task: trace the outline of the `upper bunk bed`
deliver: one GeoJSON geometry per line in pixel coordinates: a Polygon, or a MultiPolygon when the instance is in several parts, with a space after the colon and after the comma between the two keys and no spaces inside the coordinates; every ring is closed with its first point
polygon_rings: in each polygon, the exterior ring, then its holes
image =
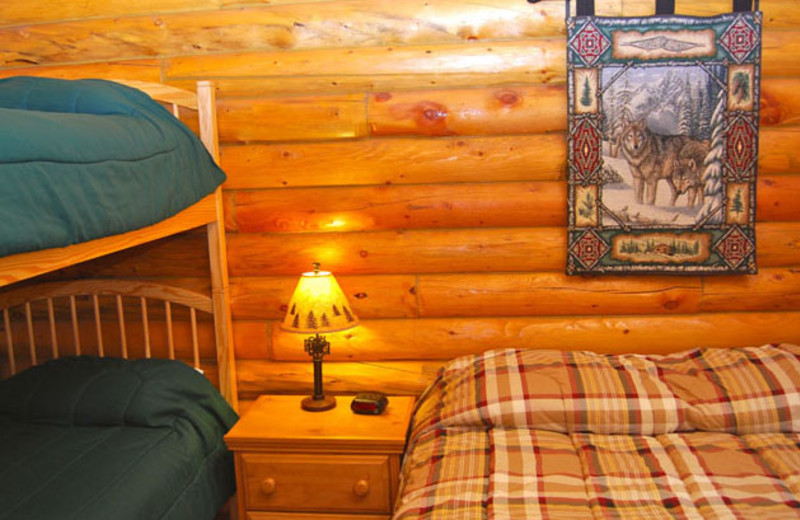
{"type": "Polygon", "coordinates": [[[197,94],[165,85],[128,81],[80,80],[74,81],[29,77],[14,77],[0,80],[0,183],[0,287],[199,226],[221,223],[220,186],[225,175],[216,165],[217,143],[213,85],[200,81],[197,94]],[[197,111],[202,144],[177,117],[181,107],[197,111]],[[154,100],[172,105],[171,113],[154,100]]]}
{"type": "MultiPolygon", "coordinates": [[[[119,80],[65,80],[19,76],[0,80],[0,274],[0,304],[14,305],[31,296],[37,296],[38,288],[22,282],[50,272],[203,226],[207,231],[210,266],[211,299],[220,393],[236,408],[237,403],[221,191],[225,175],[217,165],[218,143],[214,84],[205,80],[197,83],[197,93],[156,83],[119,80]],[[196,112],[200,139],[179,117],[193,117],[196,112]]],[[[102,292],[109,293],[119,290],[102,282],[102,292]]]]}

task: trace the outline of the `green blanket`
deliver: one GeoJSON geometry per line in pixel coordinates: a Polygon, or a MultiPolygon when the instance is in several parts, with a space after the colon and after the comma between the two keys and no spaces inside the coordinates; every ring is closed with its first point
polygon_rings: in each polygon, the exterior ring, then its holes
{"type": "Polygon", "coordinates": [[[210,193],[226,179],[197,137],[182,123],[159,104],[138,90],[104,80],[59,80],[47,78],[13,77],[0,80],[0,256],[53,247],[60,247],[144,227],[173,215],[210,193]]]}
{"type": "Polygon", "coordinates": [[[213,519],[217,510],[234,493],[235,485],[232,456],[226,449],[222,436],[236,420],[236,415],[205,378],[183,363],[163,360],[128,361],[106,358],[77,357],[54,360],[0,383],[0,520],[184,520],[213,519]]]}

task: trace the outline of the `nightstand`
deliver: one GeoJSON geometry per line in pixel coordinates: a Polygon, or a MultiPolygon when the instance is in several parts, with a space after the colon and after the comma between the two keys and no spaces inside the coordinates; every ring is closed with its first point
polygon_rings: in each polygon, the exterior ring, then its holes
{"type": "Polygon", "coordinates": [[[389,396],[389,404],[382,415],[356,415],[349,408],[352,397],[338,396],[338,407],[328,411],[315,413],[303,411],[299,405],[304,396],[265,396],[258,399],[225,437],[226,444],[234,452],[236,471],[239,520],[339,519],[386,520],[390,518],[398,487],[399,467],[414,401],[413,397],[389,396]]]}

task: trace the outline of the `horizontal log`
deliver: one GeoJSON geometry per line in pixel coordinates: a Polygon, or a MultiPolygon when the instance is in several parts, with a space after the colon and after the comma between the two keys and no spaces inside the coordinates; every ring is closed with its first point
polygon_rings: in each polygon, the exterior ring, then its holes
{"type": "MultiPolygon", "coordinates": [[[[426,139],[403,138],[395,139],[374,139],[320,143],[253,144],[244,146],[223,146],[221,150],[221,165],[228,175],[225,190],[234,190],[285,187],[468,182],[486,181],[487,170],[491,169],[491,178],[493,182],[514,181],[559,180],[564,178],[566,163],[566,143],[564,133],[523,136],[502,136],[426,139]]],[[[796,143],[800,141],[800,127],[767,128],[760,130],[759,167],[761,175],[800,173],[800,160],[795,152],[796,143]]],[[[793,180],[785,177],[781,184],[792,186],[793,180]]]]}
{"type": "MultiPolygon", "coordinates": [[[[379,55],[416,45],[424,55],[406,57],[400,61],[428,63],[424,68],[434,71],[466,72],[490,67],[504,69],[520,60],[487,56],[514,41],[532,37],[525,58],[529,70],[551,69],[547,62],[560,62],[563,71],[564,37],[540,38],[553,34],[563,34],[563,18],[557,13],[563,6],[554,2],[538,9],[523,5],[495,10],[489,5],[462,11],[444,23],[429,9],[422,9],[411,3],[399,17],[397,5],[387,3],[385,9],[359,9],[368,1],[314,4],[314,11],[305,5],[257,7],[189,12],[162,12],[154,15],[75,19],[26,26],[24,31],[14,26],[0,28],[0,38],[4,43],[4,65],[45,64],[112,60],[122,57],[160,56],[179,61],[209,54],[236,53],[258,49],[260,53],[273,54],[286,50],[318,49],[329,54],[313,61],[303,57],[285,57],[277,63],[273,56],[248,56],[244,59],[258,70],[232,69],[217,58],[211,58],[217,65],[167,66],[167,77],[194,76],[275,75],[263,72],[264,68],[297,70],[293,66],[281,67],[288,60],[301,64],[305,61],[308,72],[296,72],[283,75],[316,74],[314,63],[325,63],[334,73],[343,61],[341,47],[350,47],[346,52],[361,54],[355,60],[363,64],[378,58],[373,65],[360,68],[359,74],[400,74],[402,70],[389,71],[379,64],[392,62],[379,55]],[[437,47],[464,45],[491,43],[483,57],[473,49],[473,58],[449,59],[437,47]]],[[[790,29],[797,25],[782,19],[784,30],[766,31],[763,38],[765,76],[796,75],[800,65],[797,55],[797,38],[790,29]]],[[[780,14],[769,19],[780,19],[780,14]]]]}
{"type": "Polygon", "coordinates": [[[167,56],[241,51],[247,49],[286,49],[294,47],[297,41],[297,27],[287,20],[276,25],[274,16],[262,10],[237,10],[233,11],[206,10],[186,13],[159,13],[155,15],[94,18],[83,20],[72,20],[26,26],[23,32],[14,27],[0,29],[0,40],[4,41],[4,61],[24,59],[29,63],[42,64],[110,60],[120,57],[167,56]]]}
{"type": "MultiPolygon", "coordinates": [[[[564,84],[520,87],[465,89],[372,94],[369,98],[369,125],[371,134],[380,136],[393,135],[482,135],[540,133],[566,130],[567,94],[564,84]]],[[[790,78],[765,78],[761,86],[761,126],[772,126],[800,123],[800,93],[796,86],[797,80],[790,78]]]]}
{"type": "MultiPolygon", "coordinates": [[[[293,276],[307,269],[311,262],[318,261],[337,274],[374,274],[563,271],[566,260],[566,228],[537,227],[533,228],[507,228],[395,231],[284,235],[267,233],[228,234],[229,269],[232,276],[293,276]]],[[[756,229],[758,264],[763,267],[796,266],[800,257],[800,222],[770,222],[757,224],[756,229]]]]}
{"type": "Polygon", "coordinates": [[[566,260],[566,230],[557,228],[516,228],[504,229],[393,231],[350,233],[305,234],[288,236],[275,234],[228,234],[228,261],[231,276],[257,276],[294,275],[307,269],[311,262],[318,261],[336,274],[389,274],[443,272],[560,270],[564,268],[566,260]]]}
{"type": "MultiPolygon", "coordinates": [[[[563,231],[557,228],[523,228],[508,231],[501,229],[484,230],[395,232],[331,234],[322,236],[312,234],[289,237],[278,235],[228,234],[230,271],[235,276],[286,276],[291,278],[308,269],[309,262],[319,259],[338,276],[361,274],[442,273],[522,271],[562,271],[565,245],[563,231]]],[[[131,251],[67,269],[55,277],[61,279],[92,276],[156,278],[183,286],[181,280],[191,276],[196,282],[187,284],[186,288],[205,288],[208,278],[208,265],[198,259],[205,258],[205,233],[193,234],[148,245],[145,250],[131,251]]],[[[800,255],[800,223],[765,223],[757,225],[758,263],[761,268],[797,266],[800,255]]],[[[248,294],[244,308],[252,309],[261,303],[248,294]]],[[[286,300],[282,293],[269,294],[273,302],[286,300]]],[[[379,306],[386,304],[381,293],[379,306]]],[[[270,284],[258,285],[260,292],[270,284]]],[[[246,309],[244,316],[253,311],[246,309]]],[[[372,292],[371,302],[377,294],[372,292]]]]}
{"type": "Polygon", "coordinates": [[[374,139],[320,143],[255,144],[244,146],[223,146],[221,150],[221,165],[229,176],[224,188],[231,190],[286,187],[468,182],[485,182],[489,170],[493,182],[514,181],[557,180],[565,177],[566,147],[565,136],[561,133],[530,136],[510,136],[463,138],[417,139],[410,138],[390,139],[374,139]]]}
{"type": "Polygon", "coordinates": [[[800,127],[768,127],[759,129],[759,156],[758,165],[760,174],[783,174],[800,172],[800,156],[797,152],[797,144],[800,140],[800,127]]]}
{"type": "MultiPolygon", "coordinates": [[[[14,67],[0,70],[0,78],[22,75],[26,76],[47,77],[62,79],[87,79],[91,78],[135,80],[153,82],[161,82],[161,64],[159,60],[144,60],[125,60],[73,65],[34,66],[14,67]]],[[[186,89],[193,91],[196,87],[196,81],[187,82],[186,89]]],[[[23,60],[23,64],[29,64],[23,60]]]]}
{"type": "Polygon", "coordinates": [[[765,126],[792,125],[800,124],[800,92],[797,87],[798,78],[765,78],[761,83],[760,112],[760,125],[765,126]]]}
{"type": "MultiPolygon", "coordinates": [[[[340,276],[334,273],[351,306],[352,311],[360,318],[401,318],[418,316],[416,297],[416,281],[414,276],[406,275],[360,276],[340,276]]],[[[231,278],[231,307],[234,320],[282,320],[286,314],[288,304],[300,276],[299,270],[295,276],[261,278],[257,277],[231,278]]]]}
{"type": "Polygon", "coordinates": [[[757,180],[756,192],[757,198],[757,209],[756,216],[759,221],[800,221],[800,205],[796,203],[800,198],[800,174],[788,175],[768,175],[760,174],[757,180]]]}
{"type": "MultiPolygon", "coordinates": [[[[286,233],[363,231],[397,229],[472,227],[566,226],[566,183],[549,182],[437,185],[358,187],[302,188],[290,190],[238,190],[225,194],[225,211],[228,231],[286,233]]],[[[757,188],[757,217],[758,221],[800,221],[800,207],[794,202],[800,199],[800,175],[760,175],[757,188]]]]}
{"type": "MultiPolygon", "coordinates": [[[[326,361],[323,366],[324,389],[327,394],[353,394],[360,391],[372,391],[379,390],[390,395],[419,395],[435,376],[442,363],[418,361],[378,363],[343,363],[326,361]]],[[[236,364],[238,393],[241,399],[253,399],[263,393],[280,394],[310,394],[313,389],[313,366],[311,362],[274,362],[262,360],[245,360],[237,359],[236,364]]]]}
{"type": "Polygon", "coordinates": [[[338,44],[334,47],[309,50],[295,50],[291,53],[276,51],[258,51],[196,56],[178,56],[165,59],[165,73],[168,80],[203,77],[212,78],[273,78],[278,82],[282,77],[331,75],[375,76],[409,74],[518,74],[527,71],[535,78],[565,78],[566,60],[564,37],[524,41],[475,42],[440,45],[433,43],[424,45],[372,46],[367,45],[354,47],[338,44]],[[320,70],[320,63],[326,64],[324,72],[320,70]]]}
{"type": "MultiPolygon", "coordinates": [[[[317,75],[252,77],[216,77],[214,81],[220,94],[219,98],[251,98],[352,93],[372,93],[445,88],[461,88],[465,86],[504,87],[513,87],[521,85],[557,84],[565,81],[562,70],[559,77],[553,70],[543,69],[528,69],[522,70],[505,71],[501,74],[490,74],[479,72],[454,73],[440,72],[404,73],[400,74],[358,75],[320,71],[317,75]]],[[[186,89],[192,86],[196,80],[192,78],[175,77],[167,81],[170,85],[186,89]]]]}
{"type": "Polygon", "coordinates": [[[368,105],[370,134],[378,136],[399,135],[419,135],[434,136],[467,135],[529,134],[566,130],[567,95],[564,85],[543,85],[528,87],[513,87],[493,89],[442,90],[422,92],[379,93],[370,96],[368,105]]]}
{"type": "MultiPolygon", "coordinates": [[[[563,20],[564,6],[560,0],[546,0],[536,5],[520,6],[507,0],[493,0],[489,2],[482,2],[480,6],[470,6],[469,12],[459,8],[464,4],[454,4],[450,1],[430,0],[425,2],[426,12],[437,13],[436,18],[453,18],[466,21],[473,10],[482,17],[492,20],[499,15],[488,10],[481,12],[480,7],[502,10],[516,11],[516,17],[523,17],[531,10],[538,16],[543,16],[547,13],[556,18],[556,22],[563,20]]],[[[761,5],[765,26],[790,28],[800,22],[800,10],[794,0],[771,0],[761,5]]],[[[650,0],[604,0],[596,3],[595,11],[598,16],[648,16],[655,13],[655,5],[650,0]]],[[[731,5],[729,0],[711,0],[700,2],[693,0],[677,0],[675,12],[682,15],[707,16],[730,12],[731,5]]],[[[242,7],[260,4],[273,5],[298,3],[298,0],[220,0],[223,7],[242,7]]],[[[303,2],[312,5],[317,9],[321,2],[328,2],[332,0],[318,0],[314,2],[303,2]]],[[[372,0],[371,4],[379,4],[396,5],[383,0],[372,0]]],[[[503,18],[505,23],[514,23],[513,17],[503,18]]],[[[409,8],[401,4],[396,9],[409,8]]],[[[575,14],[574,3],[571,10],[575,14]]],[[[476,18],[472,23],[480,23],[476,18]]]]}
{"type": "MultiPolygon", "coordinates": [[[[535,85],[522,87],[447,89],[401,92],[382,92],[369,95],[365,113],[363,95],[318,95],[296,98],[266,98],[254,99],[222,98],[218,103],[220,138],[226,142],[305,140],[365,137],[368,131],[371,136],[457,136],[480,135],[533,134],[565,131],[567,106],[566,85],[535,85]]],[[[761,126],[794,124],[800,121],[800,91],[794,87],[795,80],[779,79],[765,79],[762,86],[761,126]]]]}
{"type": "MultiPolygon", "coordinates": [[[[429,275],[409,276],[337,276],[355,312],[362,319],[424,317],[557,316],[633,314],[687,314],[705,311],[787,311],[800,309],[800,268],[788,268],[762,268],[758,274],[737,277],[713,276],[704,278],[663,276],[631,277],[612,276],[593,278],[570,277],[559,273],[459,274],[429,275]]],[[[297,277],[253,277],[231,279],[231,299],[234,318],[238,320],[282,320],[297,277]]]]}
{"type": "Polygon", "coordinates": [[[420,275],[417,289],[421,317],[452,317],[570,315],[619,314],[687,314],[700,312],[741,311],[791,311],[800,309],[800,267],[785,268],[761,268],[758,274],[743,276],[678,277],[668,276],[627,277],[611,276],[592,278],[569,277],[559,273],[543,273],[420,275]]]}
{"type": "Polygon", "coordinates": [[[139,0],[135,2],[109,2],[105,0],[86,0],[79,2],[59,2],[55,3],[50,0],[28,0],[24,2],[0,2],[0,19],[4,25],[11,25],[62,20],[70,20],[83,18],[128,16],[132,15],[185,10],[209,9],[218,7],[218,0],[139,0]]]}
{"type": "Polygon", "coordinates": [[[757,258],[758,265],[762,267],[797,266],[800,258],[800,223],[796,222],[776,222],[756,224],[757,258]]]}
{"type": "MultiPolygon", "coordinates": [[[[700,309],[707,312],[726,311],[763,311],[772,310],[776,311],[800,309],[800,267],[792,268],[762,268],[757,275],[729,277],[728,276],[708,277],[704,280],[702,296],[700,300],[700,309]]],[[[793,324],[787,323],[786,327],[800,327],[797,323],[793,324]]]]}
{"type": "MultiPolygon", "coordinates": [[[[328,335],[332,352],[325,360],[344,361],[444,360],[497,348],[533,348],[567,350],[588,350],[604,353],[666,353],[704,346],[724,348],[757,345],[773,342],[800,343],[800,311],[786,312],[759,312],[705,313],[685,315],[634,315],[591,317],[555,317],[449,318],[402,320],[362,320],[360,327],[343,332],[328,335]]],[[[274,360],[298,361],[308,358],[303,349],[303,336],[274,329],[272,339],[274,360]]]]}
{"type": "Polygon", "coordinates": [[[263,359],[271,357],[270,342],[272,323],[261,321],[251,321],[240,319],[233,320],[233,338],[235,355],[235,359],[263,359]]]}
{"type": "Polygon", "coordinates": [[[166,277],[172,280],[193,278],[209,280],[208,244],[205,229],[198,229],[172,236],[66,268],[53,275],[58,279],[87,278],[91,277],[106,278],[157,278],[162,280],[166,277]]]}
{"type": "MultiPolygon", "coordinates": [[[[777,77],[800,76],[800,40],[794,30],[778,30],[774,31],[765,31],[762,35],[761,45],[762,51],[762,60],[761,69],[762,77],[777,77]]],[[[793,28],[797,28],[795,23],[793,28]]]]}
{"type": "MultiPolygon", "coordinates": [[[[704,311],[784,311],[800,309],[800,276],[797,268],[763,268],[758,274],[741,277],[707,277],[701,286],[700,277],[607,277],[592,279],[570,277],[557,273],[433,275],[420,275],[416,284],[413,277],[393,276],[346,276],[337,278],[348,296],[355,313],[362,319],[422,317],[557,316],[664,313],[669,314],[686,314],[704,311]],[[419,299],[419,312],[415,299],[416,294],[419,299]]],[[[231,284],[233,316],[237,320],[282,320],[297,277],[269,277],[265,278],[233,278],[231,284]]]]}
{"type": "MultiPolygon", "coordinates": [[[[390,231],[284,235],[269,233],[229,233],[227,239],[230,276],[295,276],[307,270],[311,262],[318,261],[338,275],[432,273],[561,271],[565,268],[566,230],[558,227],[390,231]]],[[[205,231],[194,231],[63,270],[63,278],[88,277],[146,277],[208,278],[207,249],[205,231]]],[[[800,256],[800,222],[764,222],[756,225],[758,265],[762,267],[797,267],[800,256]]]]}
{"type": "MultiPolygon", "coordinates": [[[[450,359],[491,349],[508,347],[521,342],[521,348],[558,348],[608,352],[668,353],[695,346],[715,346],[721,348],[758,345],[784,338],[794,338],[793,342],[798,343],[800,331],[791,324],[800,322],[800,313],[751,314],[743,313],[734,315],[720,314],[710,315],[661,317],[646,319],[643,324],[629,319],[584,319],[559,322],[552,327],[547,327],[547,320],[526,319],[526,325],[512,323],[510,328],[494,327],[496,333],[480,342],[465,342],[461,337],[445,344],[436,342],[438,328],[448,328],[438,320],[422,320],[424,328],[419,334],[419,341],[401,346],[393,335],[397,352],[412,357],[417,353],[429,354],[435,352],[444,356],[441,360],[420,359],[413,361],[337,361],[327,358],[323,369],[324,387],[327,393],[346,394],[375,389],[398,395],[419,395],[435,376],[438,369],[450,359]],[[686,343],[675,343],[675,333],[690,327],[682,336],[686,343]],[[598,332],[612,339],[608,342],[595,341],[598,332]],[[527,338],[523,341],[504,339],[516,334],[527,338]],[[633,340],[621,345],[617,342],[632,335],[633,340]]],[[[313,378],[312,363],[299,359],[287,362],[236,359],[239,397],[252,399],[263,393],[305,394],[311,391],[313,378]]],[[[331,348],[342,351],[342,345],[338,343],[331,348]]]]}
{"type": "MultiPolygon", "coordinates": [[[[349,45],[373,45],[422,43],[437,44],[479,40],[506,40],[563,34],[563,5],[558,2],[545,2],[535,7],[522,4],[509,4],[508,0],[491,0],[468,9],[453,0],[440,0],[424,4],[380,2],[365,0],[313,3],[313,10],[305,3],[274,4],[260,7],[251,2],[234,2],[244,8],[215,10],[216,1],[163,0],[140,2],[135,5],[108,5],[102,2],[66,3],[55,9],[44,0],[35,0],[31,5],[10,3],[0,7],[0,18],[7,24],[62,21],[59,25],[73,29],[63,33],[73,40],[72,51],[77,56],[103,50],[90,35],[104,33],[107,25],[112,23],[117,33],[138,44],[143,55],[174,55],[182,52],[223,51],[258,48],[292,49],[349,45]],[[200,26],[206,31],[188,32],[200,26]],[[157,23],[152,23],[153,14],[158,14],[157,23]]],[[[764,6],[765,27],[793,28],[798,20],[797,9],[787,0],[764,6]]],[[[642,2],[630,4],[623,9],[619,1],[599,4],[598,13],[614,15],[626,10],[637,15],[652,13],[652,7],[642,2]]],[[[677,13],[702,15],[728,11],[730,7],[718,1],[700,6],[679,4],[677,13]]],[[[50,44],[36,43],[44,51],[57,52],[56,42],[45,38],[52,30],[36,34],[50,44]]]]}
{"type": "Polygon", "coordinates": [[[368,187],[306,188],[287,190],[238,191],[231,194],[228,214],[232,216],[232,229],[241,232],[270,232],[293,233],[334,231],[338,232],[422,228],[543,226],[566,225],[566,184],[561,182],[513,183],[434,185],[407,185],[368,187]]]}
{"type": "Polygon", "coordinates": [[[218,101],[218,127],[220,140],[230,142],[336,139],[362,137],[367,134],[365,105],[363,95],[341,95],[333,96],[276,100],[263,99],[259,100],[225,99],[218,101]]]}
{"type": "Polygon", "coordinates": [[[685,314],[698,312],[701,293],[701,277],[624,277],[614,276],[595,278],[572,277],[559,273],[513,273],[509,274],[482,274],[420,275],[418,291],[421,317],[535,316],[547,315],[554,316],[633,314],[685,314]]]}
{"type": "Polygon", "coordinates": [[[419,275],[418,293],[421,317],[535,316],[541,315],[646,314],[650,313],[683,314],[717,311],[788,311],[800,309],[800,267],[786,268],[761,268],[758,274],[743,276],[709,276],[702,279],[698,277],[626,277],[612,276],[593,278],[570,277],[557,273],[470,274],[456,275],[419,275]]]}
{"type": "Polygon", "coordinates": [[[25,35],[8,34],[8,51],[16,53],[28,52],[40,63],[86,59],[112,59],[115,54],[165,56],[260,49],[298,50],[331,47],[429,44],[437,45],[479,40],[502,40],[559,35],[564,33],[563,7],[553,3],[531,10],[526,4],[510,6],[506,0],[489,0],[484,4],[467,9],[453,0],[441,0],[425,5],[414,2],[398,3],[357,0],[315,3],[312,8],[303,3],[216,10],[216,2],[209,0],[192,5],[183,0],[172,0],[172,10],[167,1],[146,3],[142,5],[102,10],[99,2],[81,3],[79,8],[56,10],[51,17],[35,13],[10,12],[10,24],[28,19],[46,23],[29,28],[25,35]],[[56,27],[71,45],[59,48],[56,27]],[[30,40],[28,47],[23,49],[23,36],[30,40]],[[168,12],[190,10],[195,12],[168,12]],[[145,16],[119,16],[145,14],[145,16]]]}
{"type": "MultiPolygon", "coordinates": [[[[297,50],[290,53],[275,51],[254,51],[214,55],[178,56],[165,59],[165,73],[168,81],[204,77],[212,79],[270,79],[281,82],[283,78],[309,77],[313,79],[320,75],[319,63],[326,63],[324,76],[363,76],[369,78],[386,75],[433,75],[468,74],[477,78],[480,74],[493,76],[489,81],[496,81],[504,75],[529,74],[532,79],[523,83],[543,83],[564,84],[566,76],[566,44],[563,37],[528,40],[479,42],[445,45],[418,45],[382,47],[325,48],[309,50],[297,50]]],[[[800,57],[796,52],[800,47],[797,31],[765,31],[762,42],[762,77],[783,77],[800,75],[800,57]]],[[[474,87],[485,82],[472,82],[474,87]]]]}

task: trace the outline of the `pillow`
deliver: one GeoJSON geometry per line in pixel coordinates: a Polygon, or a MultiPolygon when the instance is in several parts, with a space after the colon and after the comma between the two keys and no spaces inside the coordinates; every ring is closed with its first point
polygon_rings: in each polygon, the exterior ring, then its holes
{"type": "Polygon", "coordinates": [[[565,433],[580,433],[658,435],[680,431],[721,431],[739,434],[773,432],[800,432],[800,347],[784,344],[732,349],[695,349],[672,355],[605,355],[588,352],[570,352],[550,350],[500,350],[459,358],[442,368],[417,405],[413,429],[415,434],[427,429],[456,426],[533,428],[565,433]]]}
{"type": "Polygon", "coordinates": [[[533,428],[565,433],[569,432],[616,433],[654,435],[688,429],[684,406],[674,395],[667,385],[656,377],[657,366],[647,358],[635,356],[621,357],[582,352],[567,352],[551,350],[500,350],[456,360],[442,369],[419,404],[415,429],[436,426],[496,426],[533,428]]]}
{"type": "Polygon", "coordinates": [[[676,397],[686,404],[686,416],[693,429],[741,434],[764,433],[785,433],[800,432],[800,347],[787,344],[728,349],[702,349],[663,357],[659,362],[662,378],[676,397]]]}

